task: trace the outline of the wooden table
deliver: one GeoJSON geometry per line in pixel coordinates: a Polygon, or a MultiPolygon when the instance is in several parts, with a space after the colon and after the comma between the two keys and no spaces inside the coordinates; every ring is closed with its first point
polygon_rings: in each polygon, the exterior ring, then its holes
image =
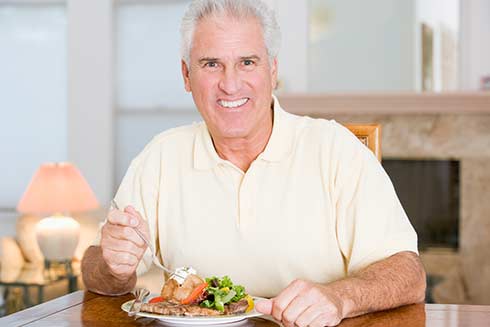
{"type": "MultiPolygon", "coordinates": [[[[0,326],[18,326],[22,325],[31,326],[145,326],[163,326],[156,321],[142,319],[135,321],[120,309],[121,304],[132,298],[131,296],[111,297],[100,296],[86,291],[78,291],[0,319],[0,326]]],[[[356,318],[348,319],[341,323],[341,327],[367,326],[372,327],[400,326],[423,327],[437,327],[490,326],[490,306],[449,305],[429,304],[418,304],[387,311],[370,314],[356,318]]],[[[270,327],[279,325],[271,321],[255,318],[238,326],[270,327]]]]}

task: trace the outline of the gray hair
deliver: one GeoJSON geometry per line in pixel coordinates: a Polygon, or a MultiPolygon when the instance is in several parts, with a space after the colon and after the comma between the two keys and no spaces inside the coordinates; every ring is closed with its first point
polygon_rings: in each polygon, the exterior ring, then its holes
{"type": "Polygon", "coordinates": [[[264,40],[270,62],[278,56],[281,40],[281,31],[275,17],[274,11],[267,6],[263,1],[259,0],[194,0],[189,6],[182,20],[181,29],[181,56],[189,68],[190,60],[190,52],[192,45],[194,31],[197,24],[201,19],[212,15],[227,14],[239,19],[249,17],[254,17],[258,19],[262,27],[264,40]]]}

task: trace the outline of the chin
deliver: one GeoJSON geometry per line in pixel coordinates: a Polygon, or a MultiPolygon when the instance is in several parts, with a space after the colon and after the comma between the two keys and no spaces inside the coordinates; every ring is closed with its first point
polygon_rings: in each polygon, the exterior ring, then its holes
{"type": "Polygon", "coordinates": [[[242,138],[247,136],[248,135],[248,131],[246,129],[242,128],[238,128],[234,129],[227,129],[227,130],[222,132],[222,136],[225,138],[242,138]]]}

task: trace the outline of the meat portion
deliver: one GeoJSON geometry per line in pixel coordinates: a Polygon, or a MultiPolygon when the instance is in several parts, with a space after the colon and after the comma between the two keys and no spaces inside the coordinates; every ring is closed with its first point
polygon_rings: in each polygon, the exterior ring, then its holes
{"type": "Polygon", "coordinates": [[[240,301],[232,303],[225,305],[225,314],[229,315],[234,314],[238,314],[243,313],[247,310],[248,306],[248,301],[245,299],[240,300],[240,301]]]}
{"type": "Polygon", "coordinates": [[[239,300],[241,301],[225,305],[225,310],[223,313],[217,310],[206,308],[201,307],[195,304],[186,305],[169,302],[167,301],[155,303],[143,303],[141,307],[142,312],[156,313],[157,314],[179,316],[216,316],[225,314],[227,315],[240,314],[245,312],[248,306],[248,303],[246,299],[239,300]]]}
{"type": "Polygon", "coordinates": [[[141,311],[144,312],[155,313],[164,315],[183,316],[216,316],[224,314],[217,310],[207,308],[203,308],[197,305],[185,305],[172,303],[165,301],[166,302],[152,303],[143,303],[141,307],[141,311]]]}
{"type": "Polygon", "coordinates": [[[164,285],[161,292],[161,296],[165,299],[169,300],[173,299],[173,295],[175,291],[179,286],[179,285],[176,280],[172,279],[169,279],[164,285]]]}
{"type": "Polygon", "coordinates": [[[161,292],[161,296],[168,301],[178,303],[187,298],[193,291],[197,287],[205,281],[196,275],[192,274],[185,279],[184,283],[180,287],[176,280],[172,279],[167,280],[163,287],[161,292]]]}
{"type": "MultiPolygon", "coordinates": [[[[240,314],[246,312],[248,305],[247,299],[243,299],[237,302],[228,304],[224,306],[224,312],[208,308],[200,307],[199,304],[209,296],[208,300],[213,301],[215,300],[213,293],[209,294],[206,288],[207,285],[204,280],[195,274],[192,274],[187,276],[181,286],[175,279],[168,279],[161,290],[161,296],[165,302],[151,303],[143,303],[140,311],[164,315],[179,316],[208,316],[227,315],[240,314]]],[[[218,280],[214,279],[210,282],[212,287],[219,287],[218,280]]],[[[232,295],[228,294],[230,297],[236,294],[234,290],[232,295]]]]}

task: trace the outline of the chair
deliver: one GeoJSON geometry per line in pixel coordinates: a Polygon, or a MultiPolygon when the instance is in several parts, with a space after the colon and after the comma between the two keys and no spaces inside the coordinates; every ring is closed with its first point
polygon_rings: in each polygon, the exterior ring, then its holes
{"type": "Polygon", "coordinates": [[[344,126],[348,128],[354,135],[358,137],[360,141],[368,147],[375,155],[380,162],[382,157],[381,154],[381,124],[345,124],[344,126]]]}

